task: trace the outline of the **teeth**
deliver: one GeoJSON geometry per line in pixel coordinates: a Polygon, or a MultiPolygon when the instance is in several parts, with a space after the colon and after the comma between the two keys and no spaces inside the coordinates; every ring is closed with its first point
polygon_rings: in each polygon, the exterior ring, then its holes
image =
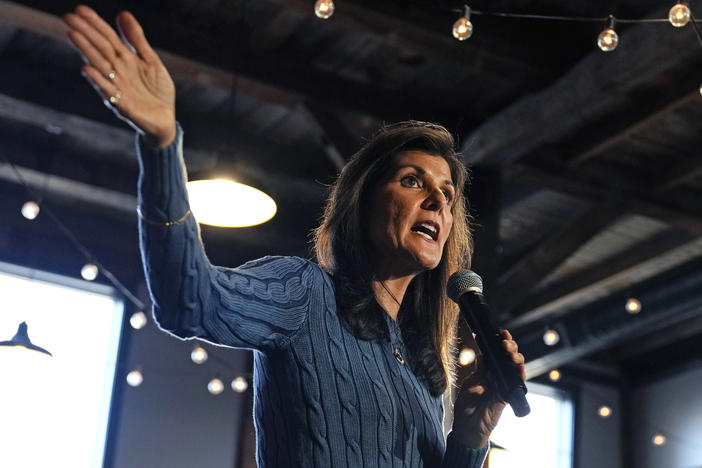
{"type": "Polygon", "coordinates": [[[422,223],[419,225],[427,229],[434,233],[436,233],[436,228],[432,224],[426,223],[422,223]]]}
{"type": "Polygon", "coordinates": [[[423,232],[419,231],[413,231],[415,232],[420,235],[421,235],[430,240],[435,240],[431,236],[423,232]]]}

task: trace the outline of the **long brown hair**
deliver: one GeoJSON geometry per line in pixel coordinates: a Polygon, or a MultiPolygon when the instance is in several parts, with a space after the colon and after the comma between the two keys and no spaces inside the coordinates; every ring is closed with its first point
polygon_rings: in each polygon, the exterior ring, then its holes
{"type": "Polygon", "coordinates": [[[360,339],[378,339],[387,331],[384,319],[378,312],[372,285],[374,277],[371,244],[367,231],[364,229],[370,195],[387,173],[395,156],[400,153],[415,150],[442,157],[447,161],[456,190],[455,201],[452,206],[453,225],[445,245],[441,261],[435,269],[422,272],[413,279],[407,291],[398,315],[398,321],[417,375],[424,379],[432,395],[441,395],[454,381],[456,328],[459,308],[445,295],[446,282],[453,271],[470,266],[472,243],[463,193],[468,171],[459,158],[453,136],[442,126],[428,122],[408,121],[385,126],[350,159],[331,188],[321,224],[314,232],[314,248],[318,264],[334,278],[339,313],[348,328],[360,339]]]}

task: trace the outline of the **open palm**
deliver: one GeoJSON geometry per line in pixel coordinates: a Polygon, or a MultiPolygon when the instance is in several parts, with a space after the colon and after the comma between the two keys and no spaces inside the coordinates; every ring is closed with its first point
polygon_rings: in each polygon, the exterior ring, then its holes
{"type": "Polygon", "coordinates": [[[79,5],[74,12],[64,15],[64,21],[70,28],[68,35],[71,41],[81,53],[86,63],[82,72],[117,115],[142,133],[154,143],[164,147],[175,138],[175,87],[167,70],[144,36],[143,29],[131,13],[123,12],[117,16],[117,25],[123,38],[92,9],[86,6],[79,5]]]}

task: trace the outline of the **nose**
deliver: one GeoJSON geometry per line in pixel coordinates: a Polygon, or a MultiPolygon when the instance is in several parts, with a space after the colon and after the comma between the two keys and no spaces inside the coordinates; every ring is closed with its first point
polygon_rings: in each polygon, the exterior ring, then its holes
{"type": "Polygon", "coordinates": [[[429,188],[429,192],[426,198],[422,204],[422,208],[426,210],[435,211],[439,211],[446,203],[445,197],[440,187],[432,184],[429,188]]]}

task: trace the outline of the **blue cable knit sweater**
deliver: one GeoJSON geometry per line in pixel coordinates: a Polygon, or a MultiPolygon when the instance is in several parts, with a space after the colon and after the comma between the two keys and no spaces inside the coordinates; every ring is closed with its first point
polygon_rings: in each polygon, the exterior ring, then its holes
{"type": "MultiPolygon", "coordinates": [[[[473,450],[453,439],[451,433],[445,441],[442,430],[443,410],[441,398],[431,396],[426,387],[411,370],[398,324],[380,308],[387,321],[389,338],[373,341],[357,339],[341,323],[337,314],[334,288],[330,277],[316,264],[298,257],[267,257],[249,262],[235,269],[212,266],[205,255],[196,222],[191,215],[184,223],[168,227],[140,221],[140,242],[144,266],[154,306],[155,317],[161,328],[181,338],[197,337],[217,344],[254,350],[254,415],[257,438],[257,461],[260,467],[409,467],[432,466],[479,468],[482,464],[488,449],[473,450]]],[[[140,163],[139,194],[140,209],[147,219],[158,221],[178,220],[189,208],[185,185],[186,177],[182,153],[182,131],[179,126],[177,139],[165,149],[152,148],[140,141],[137,145],[140,163]]]]}

